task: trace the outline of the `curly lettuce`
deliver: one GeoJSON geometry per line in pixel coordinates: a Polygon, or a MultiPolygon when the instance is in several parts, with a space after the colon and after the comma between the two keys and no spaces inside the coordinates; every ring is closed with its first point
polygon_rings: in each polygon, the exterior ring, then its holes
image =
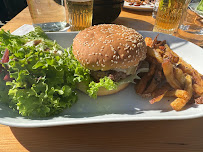
{"type": "Polygon", "coordinates": [[[97,98],[97,93],[99,89],[100,88],[102,87],[108,90],[113,90],[117,88],[118,87],[118,83],[116,82],[115,82],[108,77],[103,77],[105,78],[102,78],[98,81],[100,82],[97,82],[91,81],[89,85],[89,87],[87,91],[87,93],[88,93],[90,97],[95,98],[97,98]]]}
{"type": "Polygon", "coordinates": [[[140,73],[144,72],[148,72],[149,68],[147,63],[144,63],[142,68],[141,66],[138,70],[137,70],[135,74],[131,75],[130,75],[124,79],[121,80],[117,82],[115,82],[108,77],[101,78],[98,82],[91,81],[89,84],[89,88],[87,90],[87,94],[88,92],[89,96],[96,99],[97,97],[97,93],[99,89],[100,88],[102,87],[108,90],[113,90],[117,89],[117,88],[120,84],[127,83],[135,83],[134,81],[135,79],[139,79],[141,78],[137,75],[140,73]]]}
{"type": "Polygon", "coordinates": [[[45,117],[55,115],[60,113],[66,108],[71,107],[77,100],[76,83],[83,81],[90,81],[89,71],[81,66],[72,56],[68,51],[62,49],[56,42],[49,40],[45,34],[40,28],[36,28],[35,31],[31,32],[26,35],[22,36],[16,36],[4,31],[0,31],[0,42],[1,58],[6,48],[9,50],[9,63],[1,63],[2,67],[8,71],[12,81],[5,82],[2,77],[6,76],[1,72],[0,77],[1,77],[0,84],[1,84],[0,91],[0,101],[8,104],[10,108],[18,111],[22,116],[41,117],[45,117]]]}

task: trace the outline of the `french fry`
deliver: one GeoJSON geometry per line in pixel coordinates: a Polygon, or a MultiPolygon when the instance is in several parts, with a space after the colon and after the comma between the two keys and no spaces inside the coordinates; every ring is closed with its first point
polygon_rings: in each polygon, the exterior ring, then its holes
{"type": "Polygon", "coordinates": [[[173,109],[177,111],[180,111],[186,103],[187,101],[185,99],[179,98],[177,98],[170,104],[173,109]]]}
{"type": "Polygon", "coordinates": [[[155,97],[149,101],[151,103],[149,104],[154,104],[155,102],[159,102],[164,96],[167,91],[166,89],[166,91],[159,95],[160,96],[155,97]]]}
{"type": "Polygon", "coordinates": [[[203,80],[200,74],[195,70],[194,70],[192,74],[194,80],[196,84],[197,84],[203,88],[203,80]]]}
{"type": "Polygon", "coordinates": [[[161,41],[157,41],[158,36],[159,34],[155,37],[155,38],[153,41],[151,37],[146,37],[145,40],[146,47],[147,45],[148,47],[158,49],[165,50],[165,46],[164,45],[166,44],[166,40],[161,41]]]}
{"type": "Polygon", "coordinates": [[[197,84],[193,84],[193,88],[195,93],[200,96],[202,96],[203,94],[203,87],[197,84]]]}
{"type": "Polygon", "coordinates": [[[152,63],[150,67],[149,72],[144,75],[139,82],[136,87],[136,89],[135,89],[138,94],[142,94],[146,87],[148,82],[151,80],[154,74],[156,68],[156,64],[152,63]]]}
{"type": "Polygon", "coordinates": [[[174,69],[174,75],[177,80],[178,80],[181,85],[181,88],[184,88],[185,80],[185,76],[182,70],[176,67],[174,69]]]}
{"type": "Polygon", "coordinates": [[[159,88],[156,89],[152,94],[152,95],[154,98],[149,101],[151,104],[156,103],[154,102],[159,102],[170,89],[171,88],[169,84],[166,83],[164,84],[159,88]]]}
{"type": "Polygon", "coordinates": [[[169,46],[166,44],[164,45],[166,49],[165,48],[165,52],[169,52],[172,56],[173,54],[173,58],[174,57],[180,58],[179,57],[175,52],[171,50],[169,46]]]}
{"type": "Polygon", "coordinates": [[[185,73],[190,74],[188,75],[192,75],[192,71],[193,72],[191,68],[188,67],[181,63],[178,63],[177,66],[179,68],[185,73]]]}
{"type": "Polygon", "coordinates": [[[188,74],[191,75],[193,74],[193,69],[187,66],[180,62],[177,64],[177,67],[181,69],[183,72],[188,74]]]}
{"type": "Polygon", "coordinates": [[[188,98],[188,102],[190,100],[193,94],[193,90],[192,81],[192,77],[189,75],[188,75],[184,78],[186,79],[185,82],[185,86],[184,91],[185,89],[188,93],[189,95],[188,98]]]}
{"type": "Polygon", "coordinates": [[[194,72],[198,73],[198,75],[203,76],[197,72],[193,67],[181,58],[174,52],[173,52],[167,44],[165,46],[167,51],[172,53],[174,56],[179,57],[179,60],[177,66],[179,68],[185,73],[190,74],[188,75],[193,75],[193,71],[194,72]]]}
{"type": "Polygon", "coordinates": [[[173,97],[171,96],[181,98],[183,99],[186,99],[187,101],[189,94],[187,91],[183,90],[176,89],[176,90],[167,91],[165,95],[166,96],[173,97]]]}
{"type": "Polygon", "coordinates": [[[158,48],[163,51],[165,50],[165,46],[159,46],[158,48]]]}
{"type": "Polygon", "coordinates": [[[166,51],[163,56],[163,58],[169,58],[172,62],[173,63],[178,63],[179,61],[179,57],[178,56],[174,56],[171,52],[167,51],[166,51]]]}
{"type": "Polygon", "coordinates": [[[153,41],[151,37],[147,37],[146,36],[145,41],[146,46],[152,47],[153,41]]]}
{"type": "Polygon", "coordinates": [[[196,105],[197,104],[203,104],[203,96],[201,96],[197,98],[195,100],[196,105]]]}
{"type": "Polygon", "coordinates": [[[181,85],[176,79],[174,76],[173,68],[173,64],[171,63],[169,59],[164,59],[163,63],[162,64],[163,71],[167,81],[174,89],[181,89],[181,85]]]}
{"type": "Polygon", "coordinates": [[[189,75],[188,75],[184,78],[186,78],[185,85],[185,90],[186,90],[188,94],[187,98],[178,98],[174,100],[171,104],[171,106],[174,110],[178,111],[182,109],[191,98],[193,94],[192,81],[192,77],[189,75]]]}
{"type": "Polygon", "coordinates": [[[151,93],[155,90],[158,85],[159,84],[160,84],[163,78],[162,72],[160,70],[156,69],[155,73],[152,80],[149,85],[146,89],[143,94],[147,94],[151,93]]]}
{"type": "Polygon", "coordinates": [[[153,40],[149,37],[145,38],[145,42],[147,46],[147,56],[146,60],[154,66],[149,69],[151,69],[149,73],[144,75],[141,79],[137,86],[137,93],[139,93],[143,96],[150,96],[154,97],[149,101],[152,104],[161,100],[165,96],[170,96],[177,97],[172,103],[171,101],[171,106],[174,110],[178,111],[182,109],[192,97],[197,102],[203,104],[203,75],[196,70],[189,64],[180,57],[173,51],[170,48],[167,44],[165,40],[161,41],[157,41],[158,35],[153,40]],[[153,65],[156,64],[156,66],[153,65]]]}
{"type": "Polygon", "coordinates": [[[155,49],[148,47],[147,50],[147,55],[152,57],[156,59],[159,63],[162,63],[163,61],[163,57],[160,55],[164,52],[159,49],[155,49]]]}
{"type": "Polygon", "coordinates": [[[157,43],[157,39],[159,35],[158,33],[157,35],[154,39],[152,44],[152,48],[155,48],[155,46],[157,43]]]}
{"type": "Polygon", "coordinates": [[[164,41],[160,41],[157,45],[156,43],[156,46],[164,46],[166,44],[166,40],[162,40],[164,41]]]}

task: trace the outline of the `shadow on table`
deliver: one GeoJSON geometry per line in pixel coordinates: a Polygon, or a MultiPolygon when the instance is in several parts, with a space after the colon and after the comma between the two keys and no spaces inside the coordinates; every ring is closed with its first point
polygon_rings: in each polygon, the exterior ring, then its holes
{"type": "Polygon", "coordinates": [[[128,27],[132,28],[138,31],[138,30],[147,31],[152,31],[153,27],[153,24],[140,20],[136,19],[128,18],[124,17],[120,17],[116,19],[113,23],[117,24],[121,24],[128,27]]]}

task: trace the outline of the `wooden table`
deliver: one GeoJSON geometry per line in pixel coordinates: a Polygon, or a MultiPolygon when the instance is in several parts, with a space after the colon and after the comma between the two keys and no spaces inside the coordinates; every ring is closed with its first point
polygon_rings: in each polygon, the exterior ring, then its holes
{"type": "MultiPolygon", "coordinates": [[[[203,127],[203,118],[199,118],[197,119],[170,121],[150,121],[109,123],[76,125],[55,127],[37,128],[17,128],[0,125],[0,152],[24,152],[28,151],[39,152],[43,151],[56,152],[68,151],[71,152],[94,152],[121,151],[126,152],[135,151],[142,152],[140,151],[161,152],[203,152],[203,132],[201,131],[203,127]]],[[[122,24],[134,28],[137,30],[152,30],[154,22],[154,20],[151,16],[151,12],[138,12],[126,10],[122,10],[120,16],[113,23],[122,24]]],[[[31,24],[31,20],[28,9],[26,8],[14,18],[4,26],[1,28],[12,32],[24,24],[31,24]]]]}

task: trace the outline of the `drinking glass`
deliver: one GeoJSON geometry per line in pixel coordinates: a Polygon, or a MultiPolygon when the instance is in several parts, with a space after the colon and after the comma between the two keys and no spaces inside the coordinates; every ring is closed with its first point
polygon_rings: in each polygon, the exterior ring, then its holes
{"type": "Polygon", "coordinates": [[[203,0],[201,1],[202,3],[200,3],[200,0],[193,0],[189,5],[189,6],[187,9],[187,10],[183,16],[178,29],[176,33],[175,32],[175,36],[185,39],[194,43],[202,47],[203,47],[203,4],[203,0]],[[201,5],[202,9],[202,10],[198,8],[198,6],[200,7],[201,5]]]}
{"type": "Polygon", "coordinates": [[[159,1],[161,0],[155,0],[154,7],[153,8],[152,17],[155,18],[156,18],[157,13],[159,5],[159,1]]]}
{"type": "Polygon", "coordinates": [[[156,17],[155,24],[153,30],[155,32],[160,32],[168,34],[173,34],[177,29],[181,19],[181,17],[183,13],[186,9],[187,8],[190,0],[160,0],[159,5],[159,6],[156,17]]]}
{"type": "Polygon", "coordinates": [[[66,0],[67,15],[68,21],[70,25],[70,30],[73,31],[79,31],[91,26],[92,26],[93,10],[93,0],[66,0]]]}
{"type": "Polygon", "coordinates": [[[57,31],[64,30],[67,24],[66,19],[65,5],[64,0],[27,0],[27,2],[31,16],[33,24],[34,27],[39,26],[41,27],[43,31],[57,31]]]}

